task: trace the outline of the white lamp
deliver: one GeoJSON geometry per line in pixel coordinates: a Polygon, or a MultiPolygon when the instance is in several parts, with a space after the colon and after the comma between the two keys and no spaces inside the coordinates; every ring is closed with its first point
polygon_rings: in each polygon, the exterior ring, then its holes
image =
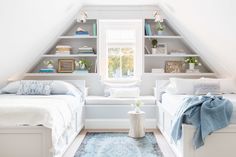
{"type": "Polygon", "coordinates": [[[160,14],[160,11],[158,10],[156,11],[154,11],[153,15],[155,19],[155,22],[163,22],[163,18],[160,14]]]}
{"type": "Polygon", "coordinates": [[[77,17],[77,22],[85,23],[88,17],[87,12],[86,12],[82,10],[81,9],[78,19],[77,17]]]}

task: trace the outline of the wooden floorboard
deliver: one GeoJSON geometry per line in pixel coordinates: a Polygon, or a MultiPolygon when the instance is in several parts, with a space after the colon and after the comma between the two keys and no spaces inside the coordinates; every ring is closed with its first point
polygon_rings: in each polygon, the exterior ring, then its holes
{"type": "MultiPolygon", "coordinates": [[[[88,130],[82,130],[78,136],[76,138],[69,148],[65,153],[63,156],[64,157],[74,157],[74,155],[76,151],[79,147],[83,140],[86,135],[87,132],[128,132],[128,130],[124,129],[105,129],[107,130],[101,129],[90,129],[88,130]]],[[[152,130],[146,130],[146,132],[154,132],[154,134],[156,138],[158,144],[164,156],[165,157],[176,157],[173,152],[172,150],[166,141],[164,137],[158,129],[154,129],[152,130]]]]}

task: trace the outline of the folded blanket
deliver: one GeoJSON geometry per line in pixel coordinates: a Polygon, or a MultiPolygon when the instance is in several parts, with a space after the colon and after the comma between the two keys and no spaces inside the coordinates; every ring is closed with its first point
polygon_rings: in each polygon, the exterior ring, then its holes
{"type": "Polygon", "coordinates": [[[183,103],[176,114],[174,119],[172,128],[171,135],[175,143],[181,138],[182,134],[182,124],[184,123],[191,124],[196,127],[196,131],[193,138],[193,145],[195,149],[196,149],[204,145],[204,141],[205,137],[215,131],[225,127],[229,124],[233,109],[233,105],[230,101],[225,99],[221,96],[215,96],[207,95],[205,96],[193,96],[185,99],[183,103]]]}

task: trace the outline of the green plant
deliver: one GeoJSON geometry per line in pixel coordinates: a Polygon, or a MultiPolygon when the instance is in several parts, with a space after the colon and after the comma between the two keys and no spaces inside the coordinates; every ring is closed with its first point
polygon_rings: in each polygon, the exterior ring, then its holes
{"type": "Polygon", "coordinates": [[[153,48],[157,48],[158,42],[156,39],[153,39],[152,42],[152,46],[153,48]]]}
{"type": "Polygon", "coordinates": [[[196,65],[201,65],[201,62],[200,64],[196,57],[186,57],[185,60],[186,63],[192,63],[196,65]]]}
{"type": "Polygon", "coordinates": [[[53,65],[54,61],[52,60],[47,60],[43,61],[44,65],[48,66],[49,65],[53,65]]]}
{"type": "Polygon", "coordinates": [[[132,107],[135,107],[139,108],[144,104],[140,99],[136,99],[134,104],[131,104],[132,107]]]}
{"type": "Polygon", "coordinates": [[[164,26],[163,22],[158,21],[156,27],[157,31],[164,31],[164,26]]]}
{"type": "Polygon", "coordinates": [[[92,64],[92,62],[90,60],[82,59],[78,61],[75,61],[75,65],[79,67],[80,69],[87,70],[91,70],[92,64]]]}

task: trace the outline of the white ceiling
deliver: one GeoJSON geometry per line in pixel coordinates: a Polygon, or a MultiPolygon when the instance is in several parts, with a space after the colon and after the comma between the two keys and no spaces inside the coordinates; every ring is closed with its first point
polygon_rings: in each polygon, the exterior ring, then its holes
{"type": "Polygon", "coordinates": [[[84,5],[156,5],[158,0],[81,0],[81,3],[84,5]]]}

